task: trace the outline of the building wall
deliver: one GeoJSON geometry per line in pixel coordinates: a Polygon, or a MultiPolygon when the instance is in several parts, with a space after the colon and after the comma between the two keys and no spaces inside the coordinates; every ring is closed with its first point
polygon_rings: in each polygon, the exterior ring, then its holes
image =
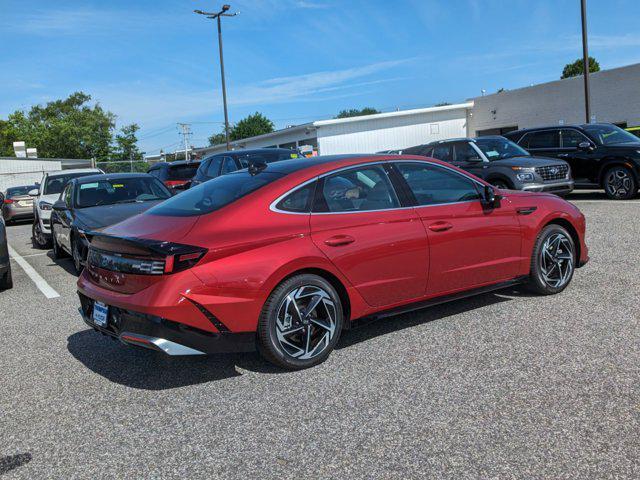
{"type": "MultiPolygon", "coordinates": [[[[474,107],[469,118],[469,136],[475,136],[479,130],[503,127],[516,126],[522,128],[550,125],[577,123],[585,123],[583,78],[580,76],[486,96],[474,98],[474,107]]],[[[626,122],[628,126],[640,126],[640,63],[628,66],[599,72],[590,75],[591,93],[591,109],[596,121],[615,123],[626,122]]]]}
{"type": "Polygon", "coordinates": [[[55,171],[63,169],[60,161],[29,160],[6,157],[0,159],[0,191],[5,191],[11,187],[34,184],[41,181],[44,171],[55,171]]]}
{"type": "Polygon", "coordinates": [[[406,148],[430,142],[435,140],[466,136],[467,127],[466,108],[431,112],[365,120],[354,122],[324,124],[317,121],[319,150],[322,155],[353,153],[373,153],[384,150],[392,150],[406,148]]]}
{"type": "MultiPolygon", "coordinates": [[[[238,141],[232,143],[232,149],[236,150],[241,149],[261,148],[289,144],[299,141],[299,145],[306,145],[308,140],[312,142],[316,142],[316,133],[314,128],[311,124],[308,128],[293,128],[281,131],[268,136],[261,136],[238,141]]],[[[226,151],[226,146],[225,144],[198,150],[202,156],[226,151]]]]}

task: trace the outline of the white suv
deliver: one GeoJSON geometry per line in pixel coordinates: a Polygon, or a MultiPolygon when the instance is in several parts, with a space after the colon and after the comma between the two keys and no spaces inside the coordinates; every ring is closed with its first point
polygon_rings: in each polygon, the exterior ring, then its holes
{"type": "Polygon", "coordinates": [[[34,246],[38,248],[48,248],[51,241],[51,228],[50,221],[52,206],[59,198],[61,193],[68,182],[72,179],[88,175],[103,174],[104,172],[99,169],[92,168],[90,169],[81,169],[46,172],[43,177],[37,189],[33,189],[29,193],[34,199],[34,220],[32,234],[34,246]]]}

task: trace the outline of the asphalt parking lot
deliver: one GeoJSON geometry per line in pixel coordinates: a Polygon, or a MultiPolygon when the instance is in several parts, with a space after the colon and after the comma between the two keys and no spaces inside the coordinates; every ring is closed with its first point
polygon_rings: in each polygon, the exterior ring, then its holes
{"type": "Polygon", "coordinates": [[[640,478],[640,200],[613,203],[597,193],[578,193],[570,197],[586,214],[591,263],[577,272],[569,289],[556,297],[538,297],[516,290],[497,292],[381,321],[344,334],[338,349],[321,366],[301,372],[282,372],[263,362],[256,353],[202,358],[169,358],[154,352],[127,347],[89,330],[80,319],[71,260],[54,261],[50,253],[31,248],[29,223],[8,227],[11,248],[44,280],[38,284],[13,260],[15,289],[0,293],[0,476],[14,478],[318,478],[640,478]]]}

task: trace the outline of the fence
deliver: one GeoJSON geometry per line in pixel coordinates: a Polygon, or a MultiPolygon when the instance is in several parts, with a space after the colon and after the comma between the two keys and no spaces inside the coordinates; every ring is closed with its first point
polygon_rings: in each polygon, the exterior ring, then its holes
{"type": "Polygon", "coordinates": [[[141,161],[118,161],[96,162],[96,167],[102,169],[106,173],[146,173],[149,168],[151,167],[152,163],[143,160],[141,161]]]}

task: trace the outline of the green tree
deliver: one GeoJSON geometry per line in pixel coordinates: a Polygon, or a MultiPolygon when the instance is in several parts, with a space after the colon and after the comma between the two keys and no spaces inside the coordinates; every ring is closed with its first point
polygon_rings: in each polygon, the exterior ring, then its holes
{"type": "MultiPolygon", "coordinates": [[[[582,57],[574,62],[566,65],[563,70],[561,78],[562,79],[583,75],[584,67],[584,62],[582,57]]],[[[600,71],[600,66],[596,59],[592,57],[589,57],[589,72],[592,73],[600,71]]]]}
{"type": "Polygon", "coordinates": [[[337,119],[355,117],[375,114],[382,113],[374,108],[368,107],[360,109],[355,109],[341,110],[335,118],[337,119]]]}
{"type": "Polygon", "coordinates": [[[98,104],[90,105],[91,96],[81,92],[75,92],[65,99],[52,101],[44,105],[33,106],[28,112],[18,110],[9,116],[0,134],[3,149],[14,141],[25,141],[28,147],[37,147],[39,157],[60,158],[95,158],[99,160],[105,160],[109,158],[115,125],[115,114],[105,110],[98,104]]]}
{"type": "Polygon", "coordinates": [[[234,125],[230,132],[230,140],[238,140],[264,134],[270,133],[274,131],[274,126],[273,122],[259,112],[257,112],[239,121],[239,122],[234,125]]]}
{"type": "Polygon", "coordinates": [[[0,119],[0,156],[14,156],[13,146],[12,142],[15,141],[15,135],[13,132],[12,125],[7,121],[0,119]]]}
{"type": "Polygon", "coordinates": [[[136,161],[142,159],[142,155],[137,146],[137,139],[136,132],[140,129],[137,124],[134,123],[129,125],[123,126],[117,135],[116,133],[113,151],[111,158],[113,160],[132,160],[136,161]]]}
{"type": "Polygon", "coordinates": [[[226,142],[226,137],[223,129],[223,131],[222,132],[213,134],[208,138],[209,144],[211,146],[222,144],[226,142]]]}

